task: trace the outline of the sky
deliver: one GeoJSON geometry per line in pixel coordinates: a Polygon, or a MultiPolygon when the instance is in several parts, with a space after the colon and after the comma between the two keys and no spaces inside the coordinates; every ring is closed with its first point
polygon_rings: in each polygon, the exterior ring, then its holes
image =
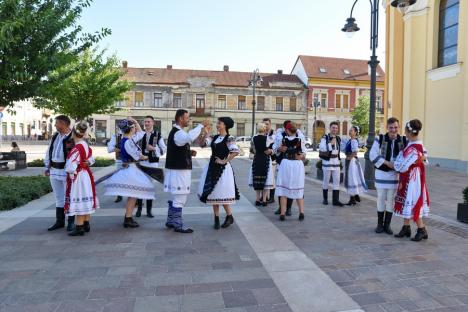
{"type": "MultiPolygon", "coordinates": [[[[353,14],[360,29],[350,40],[341,30],[349,16],[354,0],[145,0],[95,0],[90,7],[85,9],[80,23],[85,31],[93,32],[105,27],[112,29],[112,34],[99,43],[99,47],[107,49],[109,54],[116,54],[120,60],[127,60],[130,67],[166,67],[169,63],[174,68],[220,70],[227,64],[232,71],[252,71],[257,68],[264,72],[275,72],[280,69],[289,74],[299,54],[309,55],[365,59],[370,58],[370,3],[365,0],[359,0],[353,14]]],[[[385,19],[384,8],[380,5],[380,37],[378,56],[383,67],[385,55],[385,19]]]]}

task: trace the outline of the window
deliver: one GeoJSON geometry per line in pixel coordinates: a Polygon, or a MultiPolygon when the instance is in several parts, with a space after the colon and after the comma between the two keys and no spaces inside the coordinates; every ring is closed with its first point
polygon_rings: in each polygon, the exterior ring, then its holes
{"type": "Polygon", "coordinates": [[[20,123],[19,125],[20,131],[20,135],[23,136],[25,135],[24,130],[24,123],[20,123]]]}
{"type": "Polygon", "coordinates": [[[205,94],[196,94],[196,108],[199,109],[204,109],[205,105],[205,94]]]}
{"type": "Polygon", "coordinates": [[[260,111],[264,111],[265,109],[265,97],[263,96],[258,96],[257,99],[257,109],[260,111]]]}
{"type": "Polygon", "coordinates": [[[226,95],[218,95],[218,97],[217,108],[222,109],[226,109],[227,105],[226,99],[226,95]]]}
{"type": "Polygon", "coordinates": [[[320,73],[327,73],[327,69],[324,67],[320,67],[319,71],[320,69],[320,73]]]}
{"type": "Polygon", "coordinates": [[[135,105],[133,106],[138,107],[143,107],[144,105],[144,93],[142,92],[135,92],[135,105]]]}
{"type": "Polygon", "coordinates": [[[244,96],[238,96],[238,110],[246,110],[246,97],[244,96]]]}
{"type": "Polygon", "coordinates": [[[105,139],[107,135],[107,121],[105,120],[96,120],[95,123],[95,133],[96,139],[105,139]]]}
{"type": "Polygon", "coordinates": [[[283,111],[283,98],[281,97],[276,97],[276,111],[283,111]]]}
{"type": "Polygon", "coordinates": [[[11,122],[10,125],[11,131],[11,135],[15,136],[16,134],[16,124],[15,122],[11,122]]]}
{"type": "Polygon", "coordinates": [[[7,122],[2,122],[2,135],[7,135],[7,122]]]}
{"type": "MultiPolygon", "coordinates": [[[[328,106],[328,93],[326,92],[316,92],[318,93],[314,93],[314,99],[317,98],[319,100],[320,104],[320,106],[318,107],[325,108],[328,106]]],[[[313,108],[313,104],[312,102],[312,106],[313,108]]]]}
{"type": "Polygon", "coordinates": [[[347,121],[343,121],[342,128],[342,134],[345,135],[348,133],[348,123],[347,121]]]}
{"type": "Polygon", "coordinates": [[[182,108],[182,94],[180,93],[173,93],[173,108],[182,108]]]}
{"type": "Polygon", "coordinates": [[[290,100],[290,111],[292,112],[296,112],[297,110],[297,98],[295,97],[291,97],[290,100]]]}
{"type": "Polygon", "coordinates": [[[162,93],[154,93],[154,107],[158,108],[162,108],[163,107],[162,98],[162,93]]]}
{"type": "Polygon", "coordinates": [[[245,123],[237,123],[237,136],[245,136],[245,123]]]}
{"type": "Polygon", "coordinates": [[[345,109],[349,109],[349,94],[343,94],[343,102],[342,100],[343,108],[345,109]]]}
{"type": "Polygon", "coordinates": [[[382,100],[382,96],[377,96],[376,99],[376,108],[377,112],[383,114],[384,112],[382,100]]]}
{"type": "Polygon", "coordinates": [[[438,55],[438,67],[448,66],[457,63],[458,32],[459,8],[459,0],[441,0],[439,10],[439,22],[438,55]]]}
{"type": "Polygon", "coordinates": [[[342,95],[340,94],[335,94],[335,107],[336,109],[340,109],[341,107],[341,103],[342,95]]]}
{"type": "Polygon", "coordinates": [[[115,104],[116,107],[125,107],[125,101],[123,100],[119,101],[116,101],[115,104]]]}
{"type": "Polygon", "coordinates": [[[343,70],[343,71],[345,75],[350,75],[351,74],[350,70],[346,69],[343,70]]]}
{"type": "Polygon", "coordinates": [[[341,122],[340,121],[336,121],[338,124],[338,134],[342,135],[341,134],[340,132],[341,128],[341,122]]]}

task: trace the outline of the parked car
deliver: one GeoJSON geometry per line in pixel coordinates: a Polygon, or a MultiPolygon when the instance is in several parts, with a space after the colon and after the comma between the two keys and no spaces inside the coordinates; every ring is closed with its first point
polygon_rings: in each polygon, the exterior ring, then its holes
{"type": "Polygon", "coordinates": [[[313,148],[313,144],[312,140],[308,137],[305,137],[305,147],[308,149],[313,148]]]}
{"type": "Polygon", "coordinates": [[[236,137],[236,144],[242,148],[250,148],[251,141],[251,137],[249,136],[238,136],[240,137],[236,137]]]}

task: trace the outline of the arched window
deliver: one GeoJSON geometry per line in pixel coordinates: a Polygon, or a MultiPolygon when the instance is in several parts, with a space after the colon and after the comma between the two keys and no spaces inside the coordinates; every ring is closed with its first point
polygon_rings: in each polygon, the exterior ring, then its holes
{"type": "Polygon", "coordinates": [[[348,131],[348,123],[347,121],[343,121],[342,126],[342,133],[343,135],[347,135],[348,131]]]}
{"type": "Polygon", "coordinates": [[[438,67],[448,66],[457,63],[458,32],[459,10],[459,0],[441,0],[439,10],[439,31],[438,54],[438,67]]]}

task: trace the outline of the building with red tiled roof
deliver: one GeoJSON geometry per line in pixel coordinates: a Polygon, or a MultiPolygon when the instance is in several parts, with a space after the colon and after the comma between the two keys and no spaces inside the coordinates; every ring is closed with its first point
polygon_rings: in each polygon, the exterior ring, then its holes
{"type": "MultiPolygon", "coordinates": [[[[129,67],[125,60],[122,67],[125,72],[124,78],[135,83],[134,89],[126,94],[126,100],[115,104],[122,109],[110,116],[94,115],[96,132],[108,138],[115,130],[115,121],[130,115],[138,120],[142,120],[148,114],[155,118],[157,127],[166,135],[170,131],[175,112],[179,108],[187,109],[191,114],[193,123],[200,122],[208,117],[214,124],[219,116],[231,116],[236,122],[235,128],[231,130],[231,134],[238,136],[251,135],[252,121],[252,88],[249,84],[252,73],[244,72],[230,71],[227,65],[221,71],[182,69],[176,69],[169,65],[165,68],[139,68],[129,67]]],[[[256,123],[264,118],[270,118],[274,126],[278,126],[288,119],[295,121],[305,132],[307,125],[307,88],[296,75],[288,74],[279,71],[275,73],[260,73],[262,81],[256,84],[256,123]]]]}
{"type": "MultiPolygon", "coordinates": [[[[351,125],[351,113],[354,109],[360,96],[368,96],[370,89],[370,78],[367,60],[350,59],[313,56],[299,55],[294,65],[291,73],[297,76],[308,88],[309,131],[311,138],[315,123],[316,127],[315,139],[318,140],[328,128],[331,121],[340,121],[340,134],[346,135],[351,125]],[[313,103],[316,98],[321,103],[317,108],[317,121],[314,120],[314,107],[313,103]]],[[[384,85],[385,75],[380,65],[377,69],[377,116],[382,126],[385,117],[384,96],[384,85]]]]}

